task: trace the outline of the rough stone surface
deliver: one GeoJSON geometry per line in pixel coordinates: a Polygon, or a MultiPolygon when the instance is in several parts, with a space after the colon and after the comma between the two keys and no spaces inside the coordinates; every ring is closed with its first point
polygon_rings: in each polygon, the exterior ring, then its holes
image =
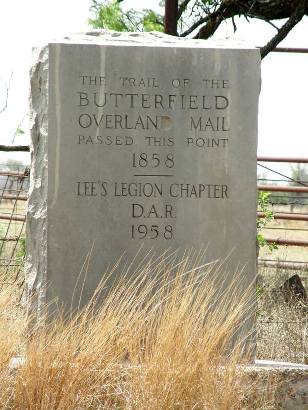
{"type": "Polygon", "coordinates": [[[40,317],[42,307],[46,300],[47,266],[47,177],[48,154],[47,145],[48,123],[47,110],[48,112],[48,49],[45,47],[32,50],[34,63],[30,73],[31,81],[30,113],[31,139],[31,168],[26,230],[27,242],[27,257],[25,266],[27,297],[32,301],[27,305],[33,309],[31,313],[40,317]]]}
{"type": "Polygon", "coordinates": [[[36,52],[36,62],[31,72],[32,146],[32,162],[27,233],[27,286],[38,309],[46,298],[50,300],[56,296],[61,303],[70,304],[80,270],[87,254],[94,244],[81,303],[86,303],[107,267],[113,264],[126,251],[128,260],[133,257],[142,244],[144,253],[153,248],[159,253],[165,250],[207,247],[206,261],[223,259],[229,254],[227,267],[231,278],[235,270],[241,268],[247,284],[253,280],[255,273],[255,250],[257,110],[260,81],[260,58],[258,50],[238,44],[181,39],[159,34],[116,33],[93,31],[55,42],[36,52]],[[136,197],[127,194],[127,183],[162,186],[163,195],[136,197]],[[189,198],[170,197],[171,184],[189,184],[190,190],[206,185],[200,199],[194,191],[189,198]],[[105,108],[95,106],[93,92],[100,102],[106,92],[110,99],[105,108]],[[139,95],[130,103],[120,96],[117,102],[111,93],[139,95]],[[100,76],[105,78],[101,85],[90,83],[89,77],[100,76]],[[150,143],[145,137],[161,138],[159,144],[150,143]],[[148,166],[143,167],[144,160],[140,153],[148,154],[148,166]],[[135,78],[135,83],[119,79],[122,77],[135,78]],[[159,105],[160,98],[153,95],[163,95],[163,106],[159,105]],[[180,107],[182,95],[185,102],[185,109],[180,107]],[[140,79],[153,79],[144,85],[140,79]],[[158,124],[156,128],[146,115],[158,124]],[[168,97],[172,104],[166,107],[168,97]]]}

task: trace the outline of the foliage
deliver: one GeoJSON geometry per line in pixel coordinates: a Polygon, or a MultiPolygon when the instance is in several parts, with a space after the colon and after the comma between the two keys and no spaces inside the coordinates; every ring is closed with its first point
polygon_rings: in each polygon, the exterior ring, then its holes
{"type": "Polygon", "coordinates": [[[14,135],[17,136],[19,136],[25,134],[25,132],[22,128],[18,126],[16,130],[14,135]]]}
{"type": "Polygon", "coordinates": [[[16,253],[16,257],[18,261],[22,262],[24,260],[26,252],[26,239],[23,235],[23,237],[20,237],[18,241],[18,245],[16,253]]]}
{"type": "MultiPolygon", "coordinates": [[[[291,167],[291,178],[295,180],[303,183],[308,185],[308,169],[307,164],[303,164],[297,163],[296,165],[292,166],[291,167]]],[[[292,184],[296,184],[296,185],[298,184],[294,183],[292,184]]]]}
{"type": "MultiPolygon", "coordinates": [[[[307,0],[300,0],[297,2],[291,2],[287,0],[270,0],[265,2],[261,1],[249,0],[242,2],[235,0],[181,0],[175,18],[177,22],[177,33],[172,34],[183,37],[190,36],[201,39],[207,39],[213,35],[224,20],[231,19],[235,31],[236,29],[236,18],[244,17],[249,21],[252,19],[260,19],[268,23],[277,30],[276,35],[265,45],[261,49],[261,56],[264,57],[283,40],[304,15],[308,15],[308,9],[307,0]],[[289,19],[280,27],[276,26],[272,20],[289,19]]],[[[104,28],[119,31],[149,31],[151,30],[162,31],[163,25],[163,19],[161,15],[149,9],[144,9],[141,13],[131,9],[125,12],[121,5],[125,0],[92,0],[91,10],[94,14],[94,18],[89,20],[91,25],[96,28],[104,28]]]]}
{"type": "Polygon", "coordinates": [[[25,165],[23,162],[23,161],[10,158],[11,159],[7,159],[4,165],[5,165],[6,169],[7,169],[10,171],[19,171],[24,170],[25,166],[25,165]]]}
{"type": "Polygon", "coordinates": [[[123,11],[120,3],[124,0],[102,1],[92,0],[91,10],[94,14],[94,18],[89,20],[90,24],[95,28],[103,28],[121,32],[126,31],[162,31],[163,29],[162,16],[159,15],[152,10],[148,9],[144,9],[142,12],[138,12],[131,9],[127,11],[123,11]]]}
{"type": "MultiPolygon", "coordinates": [[[[299,181],[297,182],[290,182],[290,185],[295,186],[308,186],[308,169],[307,164],[304,164],[298,163],[290,167],[291,169],[291,178],[295,181],[299,181]]],[[[299,192],[294,192],[289,194],[291,197],[292,203],[296,203],[299,204],[303,203],[303,199],[302,198],[303,194],[299,192]]]]}
{"type": "Polygon", "coordinates": [[[4,224],[2,223],[0,223],[0,238],[3,238],[6,228],[4,224]]]}
{"type": "MultiPolygon", "coordinates": [[[[298,204],[299,205],[305,205],[305,201],[303,193],[299,192],[271,192],[271,203],[273,204],[294,205],[298,204]]],[[[291,186],[308,186],[308,168],[306,164],[297,163],[296,165],[290,166],[291,175],[291,179],[289,182],[285,181],[291,186]]]]}
{"type": "Polygon", "coordinates": [[[269,208],[270,205],[269,200],[270,193],[261,191],[260,193],[259,191],[258,202],[259,210],[264,214],[264,218],[257,218],[257,243],[259,247],[263,247],[266,246],[271,251],[277,249],[277,245],[273,243],[268,243],[264,237],[260,232],[263,229],[274,219],[274,213],[269,208]]]}

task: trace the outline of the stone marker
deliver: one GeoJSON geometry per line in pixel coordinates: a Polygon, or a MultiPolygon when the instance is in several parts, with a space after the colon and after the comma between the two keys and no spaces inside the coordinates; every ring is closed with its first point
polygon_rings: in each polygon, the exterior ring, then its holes
{"type": "Polygon", "coordinates": [[[258,98],[260,87],[260,57],[259,50],[228,42],[209,42],[176,38],[160,34],[115,33],[94,31],[51,43],[46,47],[36,51],[36,62],[32,70],[32,164],[27,233],[28,244],[27,285],[40,304],[55,297],[62,303],[70,305],[77,278],[87,254],[92,249],[81,305],[88,301],[104,272],[125,252],[127,260],[131,260],[142,244],[142,253],[154,248],[156,254],[167,249],[207,248],[206,261],[224,259],[229,253],[228,268],[230,278],[238,267],[242,267],[248,285],[254,278],[256,262],[256,163],[258,98]]]}

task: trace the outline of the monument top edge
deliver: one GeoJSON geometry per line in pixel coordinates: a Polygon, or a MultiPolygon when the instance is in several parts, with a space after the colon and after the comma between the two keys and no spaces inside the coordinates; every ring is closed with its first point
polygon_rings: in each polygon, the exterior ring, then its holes
{"type": "Polygon", "coordinates": [[[87,45],[85,44],[100,45],[139,46],[158,47],[201,48],[210,49],[214,48],[223,49],[232,49],[259,50],[256,46],[243,41],[228,39],[203,40],[171,36],[160,32],[120,32],[105,30],[93,30],[90,31],[68,35],[61,38],[50,41],[48,44],[56,44],[87,45]]]}

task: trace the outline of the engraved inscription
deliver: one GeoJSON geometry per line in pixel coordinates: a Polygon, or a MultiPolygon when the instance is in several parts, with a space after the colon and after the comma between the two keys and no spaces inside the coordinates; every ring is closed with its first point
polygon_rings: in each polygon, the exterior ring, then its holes
{"type": "Polygon", "coordinates": [[[225,181],[213,181],[205,177],[186,182],[177,180],[176,172],[179,161],[176,154],[177,144],[182,143],[185,150],[194,155],[194,152],[217,150],[224,151],[229,145],[229,135],[231,128],[229,112],[232,102],[229,91],[231,87],[229,79],[207,78],[200,79],[196,89],[203,91],[197,94],[191,78],[170,78],[170,89],[175,91],[167,94],[161,86],[159,78],[144,75],[135,77],[122,75],[111,82],[115,90],[108,90],[109,79],[108,73],[96,74],[80,73],[75,103],[78,110],[76,120],[79,132],[76,136],[76,142],[83,150],[95,147],[108,155],[108,150],[117,150],[120,155],[127,152],[125,156],[127,175],[123,175],[123,180],[106,181],[105,175],[99,175],[97,181],[76,181],[76,194],[78,198],[92,198],[92,200],[106,200],[111,197],[120,200],[127,200],[127,219],[132,221],[126,225],[129,237],[134,240],[170,240],[176,236],[176,223],[179,216],[176,204],[178,200],[204,201],[226,201],[230,197],[231,189],[225,181]],[[185,119],[182,141],[174,133],[174,126],[177,112],[182,112],[185,119]]]}

